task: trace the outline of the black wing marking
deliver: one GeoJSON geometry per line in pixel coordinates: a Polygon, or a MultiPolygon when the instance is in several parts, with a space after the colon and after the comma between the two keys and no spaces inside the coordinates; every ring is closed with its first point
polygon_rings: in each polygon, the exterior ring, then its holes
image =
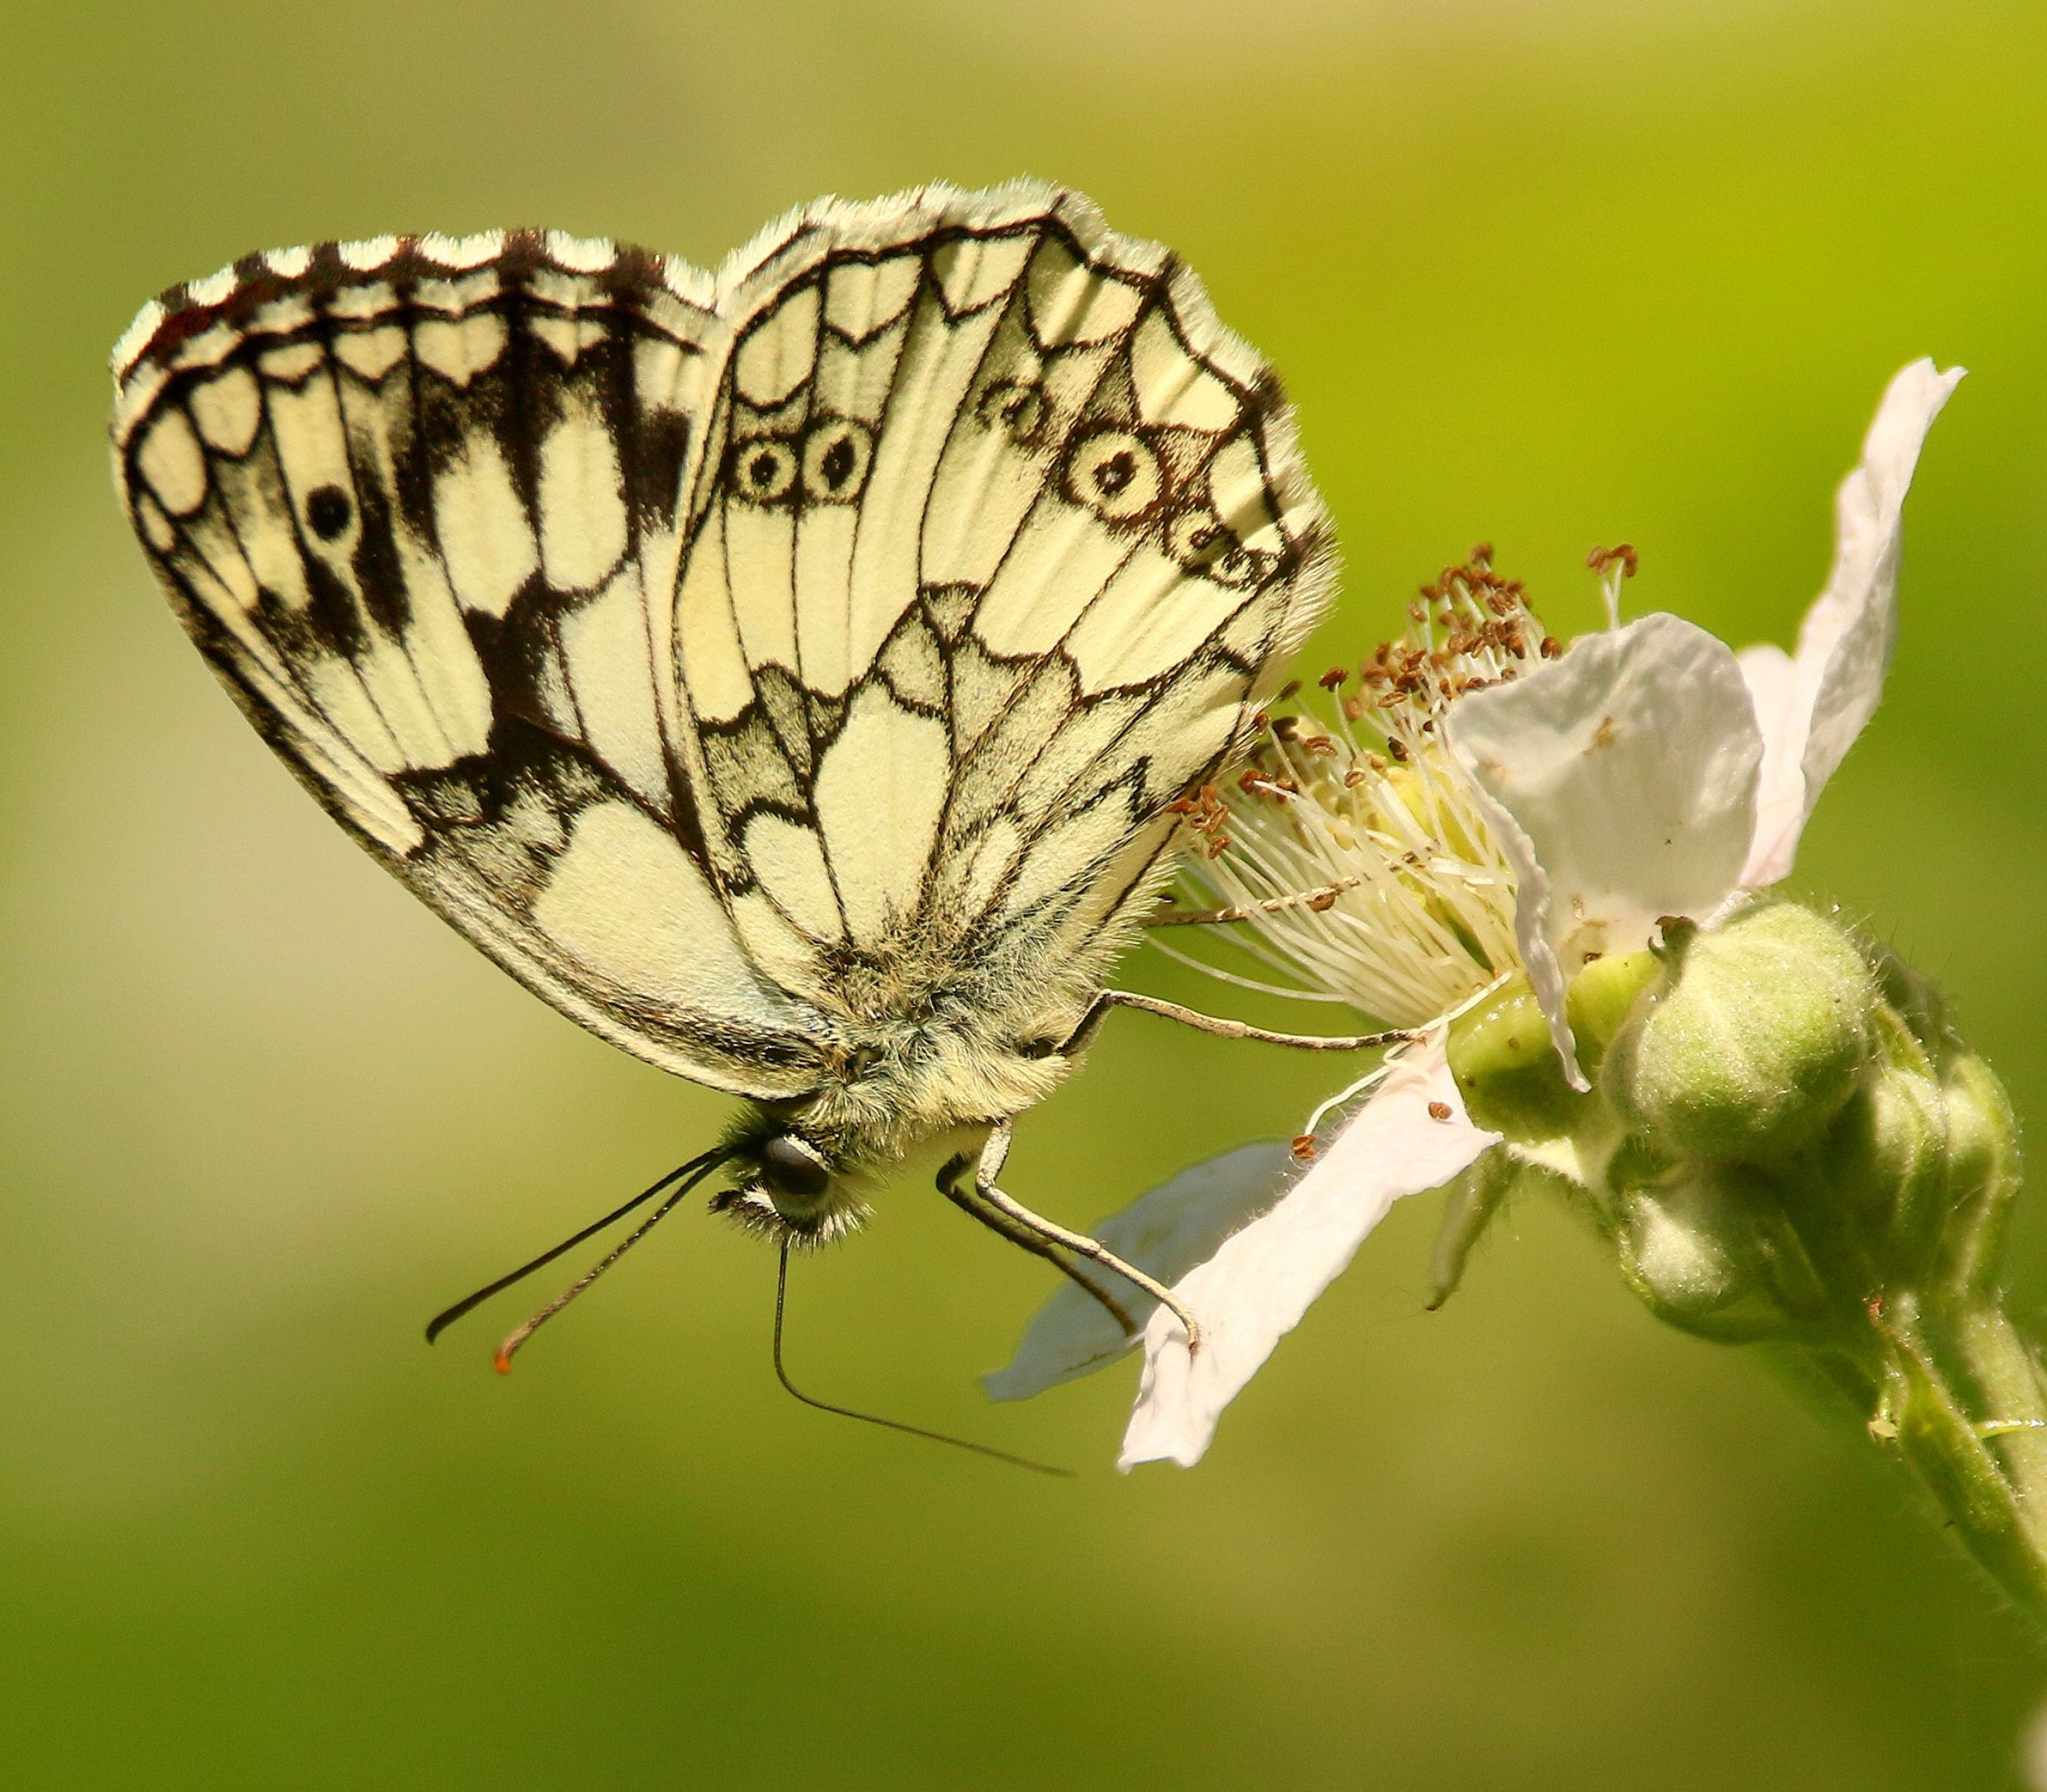
{"type": "Polygon", "coordinates": [[[603,1037],[698,1081],[766,1098],[814,1087],[829,1028],[753,967],[708,876],[679,753],[668,602],[679,554],[678,497],[699,445],[702,397],[719,340],[707,282],[639,251],[526,232],[472,239],[393,238],[253,257],[148,308],[117,354],[116,463],[132,519],[190,632],[260,730],[342,822],[429,904],[540,994],[603,1037]]]}

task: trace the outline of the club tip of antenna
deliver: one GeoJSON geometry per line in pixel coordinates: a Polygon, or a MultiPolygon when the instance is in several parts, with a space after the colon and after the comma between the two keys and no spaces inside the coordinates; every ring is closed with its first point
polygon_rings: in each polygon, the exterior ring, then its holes
{"type": "Polygon", "coordinates": [[[497,1372],[501,1375],[509,1375],[512,1368],[513,1347],[509,1344],[500,1347],[493,1359],[493,1365],[497,1372]]]}

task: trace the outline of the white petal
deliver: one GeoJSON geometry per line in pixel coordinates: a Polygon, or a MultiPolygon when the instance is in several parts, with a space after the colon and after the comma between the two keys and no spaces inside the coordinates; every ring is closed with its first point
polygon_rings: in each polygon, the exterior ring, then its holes
{"type": "Polygon", "coordinates": [[[1888,386],[1863,445],[1862,459],[1837,493],[1837,548],[1827,588],[1806,613],[1793,668],[1793,688],[1782,713],[1783,739],[1765,772],[1765,798],[1759,808],[1757,834],[1741,880],[1745,887],[1763,888],[1790,873],[1800,834],[1827,782],[1876,709],[1895,639],[1902,505],[1926,432],[1964,373],[1960,368],[1938,373],[1928,358],[1902,370],[1888,386]]]}
{"type": "Polygon", "coordinates": [[[1752,839],[1763,745],[1748,687],[1732,651],[1708,633],[1673,616],[1654,613],[1619,630],[1580,638],[1563,656],[1517,679],[1458,699],[1445,723],[1452,745],[1473,776],[1517,875],[1517,942],[1573,1082],[1585,1087],[1564,1011],[1564,985],[1592,954],[1641,948],[1660,915],[1708,916],[1735,890],[1752,839]]]}
{"type": "Polygon", "coordinates": [[[1206,1333],[1199,1354],[1190,1357],[1184,1330],[1169,1313],[1155,1309],[1145,1334],[1146,1368],[1119,1466],[1166,1458],[1190,1467],[1205,1452],[1221,1414],[1400,1196],[1441,1186],[1499,1139],[1471,1124],[1445,1061],[1445,1035],[1441,1029],[1410,1049],[1368,1102],[1271,1210],[1232,1236],[1210,1259],[1174,1285],[1206,1333]]]}
{"type": "Polygon", "coordinates": [[[1754,840],[1740,879],[1744,888],[1763,888],[1788,874],[1796,842],[1805,819],[1802,757],[1806,739],[1807,705],[1801,698],[1796,668],[1791,656],[1774,644],[1759,644],[1743,650],[1737,658],[1753,701],[1763,745],[1754,840]]]}
{"type": "MultiPolygon", "coordinates": [[[[1261,1141],[1240,1147],[1184,1170],[1093,1229],[1093,1236],[1131,1264],[1170,1286],[1215,1253],[1227,1237],[1272,1206],[1303,1169],[1283,1141],[1261,1141]]],[[[1105,1310],[1082,1288],[1067,1281],[1058,1287],[1031,1320],[1009,1365],[981,1378],[986,1393],[996,1401],[1026,1399],[1105,1366],[1136,1345],[1137,1336],[1124,1334],[1105,1310]]],[[[1157,1302],[1111,1272],[1093,1269],[1140,1329],[1157,1302]]]]}

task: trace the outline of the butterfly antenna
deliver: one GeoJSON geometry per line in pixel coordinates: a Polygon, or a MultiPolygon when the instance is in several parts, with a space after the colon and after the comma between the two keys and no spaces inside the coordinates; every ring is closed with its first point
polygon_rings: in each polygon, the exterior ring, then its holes
{"type": "MultiPolygon", "coordinates": [[[[430,1345],[452,1323],[498,1293],[522,1280],[637,1210],[683,1177],[691,1179],[678,1194],[678,1198],[729,1155],[722,1147],[678,1167],[623,1205],[519,1268],[497,1279],[437,1314],[427,1326],[424,1336],[430,1345]]],[[[664,1214],[672,1201],[660,1210],[664,1214]]]]}
{"type": "Polygon", "coordinates": [[[811,1396],[794,1386],[784,1364],[784,1338],[789,1247],[786,1240],[781,1246],[778,1269],[773,1331],[772,1356],[775,1373],[783,1388],[799,1402],[814,1409],[942,1443],[1037,1473],[1061,1478],[1074,1478],[1073,1471],[1016,1455],[980,1443],[902,1422],[834,1404],[811,1396]]]}
{"type": "Polygon", "coordinates": [[[652,1213],[583,1275],[511,1333],[501,1343],[493,1359],[493,1366],[501,1374],[509,1373],[513,1357],[538,1329],[585,1291],[660,1223],[698,1182],[730,1154],[722,1149],[695,1162],[700,1166],[668,1195],[652,1213]]]}

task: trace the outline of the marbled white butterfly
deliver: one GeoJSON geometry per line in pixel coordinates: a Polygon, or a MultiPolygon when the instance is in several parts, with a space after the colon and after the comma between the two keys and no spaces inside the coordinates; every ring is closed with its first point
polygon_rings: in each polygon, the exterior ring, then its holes
{"type": "Polygon", "coordinates": [[[774,225],[713,276],[636,249],[536,231],[379,238],[253,255],[145,307],[115,351],[114,460],[131,521],[192,637],[258,730],[338,820],[420,897],[526,985],[586,1028],[656,1065],[749,1101],[743,1124],[686,1171],[731,1171],[718,1206],[787,1243],[826,1240],[857,1224],[877,1176],[922,1148],[946,1154],[940,1187],[979,1219],[1077,1273],[1064,1252],[1109,1263],[1159,1299],[1171,1296],[1089,1240],[1031,1215],[996,1186],[1012,1120],[1066,1076],[1109,1006],[1123,1001],[1242,1036],[1254,1031],[1104,989],[1104,974],[1162,887],[1182,801],[1228,761],[1324,600],[1333,570],[1326,527],[1274,377],[1215,320],[1197,280],[1162,248],[1113,235],[1078,195],[1023,183],[971,194],[937,185],[864,205],[823,199],[774,225]]]}

